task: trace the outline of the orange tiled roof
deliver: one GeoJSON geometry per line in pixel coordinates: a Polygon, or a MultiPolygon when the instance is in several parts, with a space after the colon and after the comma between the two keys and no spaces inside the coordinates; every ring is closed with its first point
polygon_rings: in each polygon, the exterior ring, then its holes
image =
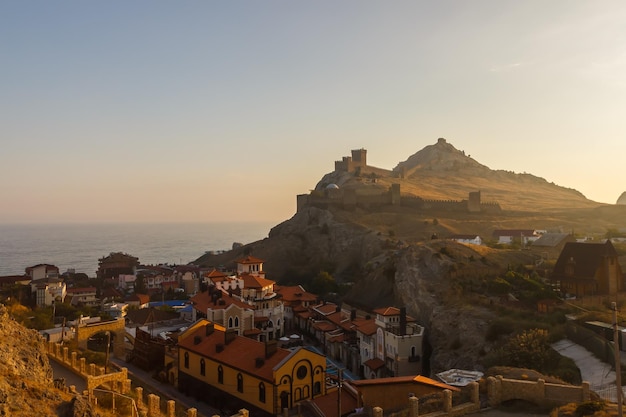
{"type": "Polygon", "coordinates": [[[302,286],[299,285],[295,286],[275,286],[275,289],[278,294],[282,295],[282,299],[287,302],[295,302],[304,301],[313,302],[317,300],[317,295],[307,292],[302,286]]]}
{"type": "MultiPolygon", "coordinates": [[[[316,397],[312,401],[322,412],[326,416],[337,416],[337,391],[334,391],[325,395],[316,397]]],[[[341,415],[343,416],[353,413],[358,404],[357,400],[352,391],[352,390],[345,389],[340,391],[341,393],[341,415]]]]}
{"type": "Polygon", "coordinates": [[[240,259],[236,261],[236,263],[241,264],[256,264],[265,262],[262,259],[251,256],[247,256],[244,258],[240,259]]]}
{"type": "Polygon", "coordinates": [[[204,274],[203,276],[209,278],[226,278],[228,275],[221,271],[215,270],[217,269],[212,269],[212,270],[204,274]]]}
{"type": "Polygon", "coordinates": [[[336,304],[330,303],[326,303],[328,304],[321,304],[312,308],[315,308],[313,309],[324,315],[330,314],[331,313],[336,312],[338,306],[336,304]]]}
{"type": "Polygon", "coordinates": [[[219,310],[226,309],[233,304],[243,309],[254,309],[254,307],[234,297],[230,297],[227,293],[222,292],[220,297],[214,303],[208,291],[197,294],[190,299],[194,308],[195,309],[205,314],[209,308],[213,310],[219,310]]]}
{"type": "Polygon", "coordinates": [[[365,335],[370,336],[375,334],[378,328],[376,324],[374,319],[370,319],[368,320],[364,319],[364,320],[357,322],[357,331],[358,331],[365,335]]]}
{"type": "Polygon", "coordinates": [[[317,330],[324,332],[332,331],[337,329],[337,328],[334,324],[327,321],[319,321],[313,323],[313,327],[317,330]]]}
{"type": "Polygon", "coordinates": [[[359,386],[374,385],[381,385],[412,382],[424,385],[428,385],[442,389],[448,389],[452,391],[460,391],[460,389],[432,379],[419,375],[415,376],[405,376],[371,379],[357,380],[351,381],[351,384],[358,388],[359,386]]]}
{"type": "Polygon", "coordinates": [[[375,371],[385,366],[385,362],[382,360],[378,358],[373,358],[364,362],[364,365],[371,369],[371,370],[375,371]]]}
{"type": "Polygon", "coordinates": [[[394,307],[385,307],[383,308],[376,309],[375,308],[374,313],[379,314],[383,316],[391,316],[400,315],[400,311],[398,308],[394,307]]]}
{"type": "Polygon", "coordinates": [[[244,288],[251,288],[260,289],[269,286],[273,286],[276,282],[271,280],[245,273],[240,275],[240,277],[244,282],[244,288]]]}
{"type": "Polygon", "coordinates": [[[205,357],[255,376],[266,381],[273,382],[273,369],[289,356],[296,352],[277,347],[275,354],[265,359],[265,344],[244,336],[236,336],[229,344],[225,345],[225,332],[216,328],[213,333],[207,336],[205,326],[199,326],[194,330],[190,330],[191,334],[186,334],[179,342],[180,347],[196,353],[205,357]],[[257,366],[256,358],[263,358],[262,366],[257,366]],[[216,347],[219,343],[223,345],[223,349],[220,353],[216,347]]]}

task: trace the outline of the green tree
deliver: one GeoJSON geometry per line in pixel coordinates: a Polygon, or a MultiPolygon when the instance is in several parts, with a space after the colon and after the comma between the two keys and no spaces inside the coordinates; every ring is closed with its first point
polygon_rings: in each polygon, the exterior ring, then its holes
{"type": "Polygon", "coordinates": [[[327,294],[331,292],[335,292],[337,289],[337,284],[334,278],[329,273],[325,271],[321,271],[316,277],[314,277],[311,283],[311,291],[316,294],[321,295],[327,294]]]}

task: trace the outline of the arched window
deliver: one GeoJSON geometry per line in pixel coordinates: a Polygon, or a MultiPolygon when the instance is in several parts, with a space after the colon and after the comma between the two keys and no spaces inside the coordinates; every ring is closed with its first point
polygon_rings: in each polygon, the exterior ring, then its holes
{"type": "Polygon", "coordinates": [[[201,359],[200,364],[200,374],[203,376],[205,376],[205,360],[203,359],[201,359]]]}
{"type": "Polygon", "coordinates": [[[235,317],[234,324],[234,325],[237,329],[239,326],[239,317],[235,317]]]}
{"type": "Polygon", "coordinates": [[[321,385],[319,381],[318,381],[314,383],[314,395],[320,394],[321,392],[321,385]]]}
{"type": "Polygon", "coordinates": [[[184,366],[185,368],[189,368],[189,353],[187,352],[185,352],[184,357],[184,366]]]}
{"type": "Polygon", "coordinates": [[[416,351],[416,347],[415,346],[411,346],[411,357],[416,357],[417,355],[416,351]]]}
{"type": "Polygon", "coordinates": [[[219,366],[218,367],[218,373],[217,380],[218,378],[218,383],[223,384],[224,382],[223,373],[223,369],[221,365],[219,366]]]}
{"type": "Polygon", "coordinates": [[[237,378],[237,391],[241,393],[243,393],[243,377],[241,373],[238,373],[237,378]]]}
{"type": "Polygon", "coordinates": [[[231,328],[233,327],[233,318],[231,317],[229,317],[228,322],[228,327],[231,328]]]}
{"type": "Polygon", "coordinates": [[[280,319],[277,319],[277,325],[276,323],[277,327],[280,327],[281,322],[280,319]]]}
{"type": "Polygon", "coordinates": [[[266,402],[265,386],[263,382],[262,382],[260,383],[259,384],[259,402],[264,403],[266,402]]]}
{"type": "Polygon", "coordinates": [[[301,398],[305,399],[309,397],[310,395],[310,389],[309,385],[305,385],[303,388],[303,397],[301,398]]]}

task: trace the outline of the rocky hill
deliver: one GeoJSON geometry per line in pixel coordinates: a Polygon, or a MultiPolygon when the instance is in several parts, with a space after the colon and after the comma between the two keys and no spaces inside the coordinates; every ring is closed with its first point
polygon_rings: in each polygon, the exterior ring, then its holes
{"type": "MultiPolygon", "coordinates": [[[[402,194],[433,200],[462,200],[468,198],[468,193],[481,190],[483,200],[497,201],[503,209],[499,212],[477,213],[431,209],[418,210],[400,205],[343,208],[338,206],[305,205],[290,219],[272,228],[267,238],[219,255],[205,255],[194,263],[205,266],[232,265],[235,260],[249,253],[265,260],[264,268],[269,278],[284,284],[293,283],[306,284],[321,271],[328,271],[339,282],[352,287],[345,299],[351,303],[367,309],[390,305],[403,306],[426,327],[432,349],[431,370],[435,372],[451,368],[475,369],[481,356],[492,347],[485,340],[488,324],[496,315],[488,305],[467,302],[459,282],[465,276],[497,277],[513,265],[535,265],[545,254],[532,251],[467,246],[445,239],[452,234],[479,234],[485,242],[490,240],[494,229],[538,229],[579,234],[583,236],[602,236],[610,229],[626,227],[626,206],[600,204],[587,199],[578,191],[558,186],[533,175],[491,170],[440,138],[434,145],[427,146],[390,170],[367,166],[351,171],[337,170],[327,174],[317,183],[314,191],[322,195],[328,188],[350,190],[363,195],[386,192],[392,184],[400,184],[402,194]],[[464,349],[452,349],[450,335],[457,335],[454,344],[464,349]]],[[[559,253],[549,255],[554,259],[559,253]]]]}
{"type": "Polygon", "coordinates": [[[96,416],[89,404],[80,397],[76,397],[56,388],[52,376],[52,370],[46,354],[45,345],[37,331],[25,328],[10,318],[5,307],[0,304],[0,415],[5,416],[23,417],[42,416],[77,417],[87,417],[96,416]]]}

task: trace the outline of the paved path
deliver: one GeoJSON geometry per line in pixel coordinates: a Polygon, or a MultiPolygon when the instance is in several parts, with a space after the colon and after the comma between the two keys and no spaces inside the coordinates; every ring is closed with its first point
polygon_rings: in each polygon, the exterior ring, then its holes
{"type": "Polygon", "coordinates": [[[601,361],[585,348],[567,339],[564,339],[553,344],[552,347],[562,355],[574,360],[581,373],[582,380],[589,382],[591,390],[596,392],[603,398],[610,401],[615,402],[617,397],[616,385],[615,383],[616,375],[611,365],[601,361]]]}
{"type": "Polygon", "coordinates": [[[185,409],[193,408],[197,409],[199,417],[204,416],[209,417],[215,415],[222,415],[219,410],[213,408],[206,403],[197,400],[180,392],[170,384],[162,383],[152,378],[152,374],[122,360],[113,358],[111,361],[120,367],[127,367],[128,373],[141,381],[141,386],[152,390],[161,397],[161,402],[166,401],[171,399],[182,405],[185,409]]]}

